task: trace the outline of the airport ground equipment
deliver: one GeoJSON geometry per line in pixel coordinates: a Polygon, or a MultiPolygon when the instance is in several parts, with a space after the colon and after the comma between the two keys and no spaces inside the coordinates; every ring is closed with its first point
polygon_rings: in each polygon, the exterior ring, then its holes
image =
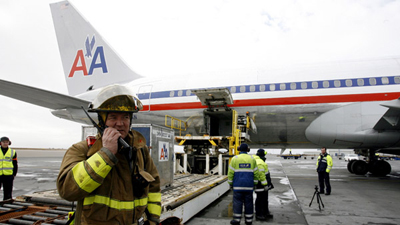
{"type": "MultiPolygon", "coordinates": [[[[162,189],[161,194],[162,198],[161,203],[162,210],[161,215],[161,224],[175,225],[183,224],[229,190],[226,176],[218,175],[184,174],[175,174],[174,181],[169,187],[162,189]]],[[[42,191],[27,195],[19,196],[15,200],[11,200],[0,202],[0,224],[65,224],[67,221],[68,212],[76,210],[76,202],[70,202],[60,198],[56,190],[50,190],[48,191],[42,191]]]]}
{"type": "Polygon", "coordinates": [[[282,155],[278,155],[284,159],[298,159],[302,157],[302,154],[286,154],[282,155]]]}
{"type": "MultiPolygon", "coordinates": [[[[188,155],[188,161],[190,168],[183,166],[184,170],[191,170],[192,173],[209,174],[214,171],[209,169],[219,167],[219,173],[226,171],[229,163],[225,163],[233,156],[238,154],[237,148],[242,142],[251,144],[251,138],[249,132],[257,133],[257,129],[253,119],[248,111],[244,114],[240,114],[235,110],[228,106],[234,104],[230,91],[226,88],[215,88],[213,89],[192,90],[192,93],[196,94],[203,106],[208,107],[203,110],[203,124],[196,134],[179,135],[175,137],[176,143],[183,146],[185,151],[188,155]],[[224,159],[222,160],[223,165],[218,158],[221,153],[224,159]],[[221,149],[227,152],[220,152],[221,149]],[[196,170],[190,169],[195,167],[196,170]]],[[[187,129],[187,122],[178,119],[167,115],[165,118],[166,126],[176,129],[180,134],[187,129]]]]}
{"type": "Polygon", "coordinates": [[[319,211],[323,210],[321,208],[321,203],[323,208],[324,208],[324,203],[323,205],[322,199],[318,190],[318,185],[315,185],[315,190],[313,196],[309,205],[310,208],[311,206],[313,201],[315,196],[316,196],[318,205],[319,207],[319,211]]]}

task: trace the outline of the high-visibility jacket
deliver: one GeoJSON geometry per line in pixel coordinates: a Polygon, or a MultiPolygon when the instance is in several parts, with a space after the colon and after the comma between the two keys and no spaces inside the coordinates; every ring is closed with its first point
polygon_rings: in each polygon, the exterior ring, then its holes
{"type": "MultiPolygon", "coordinates": [[[[118,152],[115,156],[106,148],[102,147],[102,141],[99,136],[93,146],[89,148],[86,141],[82,141],[69,148],[64,157],[60,168],[60,172],[57,181],[57,188],[61,197],[70,201],[83,201],[83,208],[81,218],[81,224],[132,224],[137,222],[144,214],[146,206],[149,212],[148,220],[149,219],[158,223],[161,212],[161,203],[160,180],[159,174],[146,146],[146,141],[142,134],[132,130],[125,139],[126,142],[137,149],[136,154],[137,160],[136,164],[141,171],[146,170],[155,180],[148,185],[144,190],[142,196],[138,197],[134,196],[131,173],[128,161],[124,155],[118,152]]],[[[137,174],[136,167],[133,173],[137,174]]]]}
{"type": "Polygon", "coordinates": [[[320,154],[318,158],[316,166],[317,166],[317,172],[325,172],[329,173],[332,168],[333,165],[332,158],[329,154],[322,155],[320,154]]]}
{"type": "MultiPolygon", "coordinates": [[[[263,160],[257,155],[256,155],[252,157],[256,158],[255,159],[259,170],[262,175],[265,176],[266,181],[267,179],[267,183],[268,185],[271,181],[270,178],[270,174],[269,172],[267,163],[263,160]]],[[[255,192],[260,192],[264,191],[264,188],[261,182],[259,181],[256,187],[255,192]]]]}
{"type": "Polygon", "coordinates": [[[253,156],[248,155],[247,152],[241,152],[240,154],[232,158],[231,162],[229,166],[228,175],[228,184],[233,186],[233,191],[253,191],[255,185],[261,180],[262,185],[267,185],[267,182],[263,173],[260,172],[257,166],[257,164],[253,156]]]}
{"type": "Polygon", "coordinates": [[[8,148],[7,152],[4,154],[2,150],[0,148],[0,175],[13,175],[14,166],[13,163],[13,159],[16,153],[14,149],[8,148]]]}

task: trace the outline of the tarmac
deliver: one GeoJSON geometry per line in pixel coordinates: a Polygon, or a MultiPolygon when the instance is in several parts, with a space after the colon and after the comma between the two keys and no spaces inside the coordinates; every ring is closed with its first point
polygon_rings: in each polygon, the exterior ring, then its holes
{"type": "MultiPolygon", "coordinates": [[[[398,206],[400,199],[400,161],[388,161],[392,167],[392,173],[385,177],[361,176],[348,173],[346,161],[333,157],[333,168],[330,175],[332,190],[331,196],[320,195],[324,206],[320,209],[315,198],[309,207],[318,181],[317,174],[315,170],[316,159],[282,159],[271,154],[267,159],[267,161],[275,188],[269,192],[269,208],[274,217],[265,221],[253,221],[253,225],[266,224],[370,224],[400,224],[400,212],[398,206]]],[[[63,156],[66,151],[52,150],[35,151],[19,150],[18,155],[19,171],[14,181],[13,197],[30,194],[37,191],[51,190],[56,188],[55,183],[63,156]]],[[[232,191],[229,191],[222,196],[186,223],[188,225],[217,225],[228,224],[232,218],[232,191]]],[[[4,194],[0,190],[0,200],[4,194]]]]}
{"type": "MultiPolygon", "coordinates": [[[[330,174],[330,180],[333,192],[329,196],[321,194],[320,196],[324,205],[320,211],[316,198],[310,205],[318,180],[316,170],[316,159],[283,159],[271,155],[267,160],[273,183],[275,188],[269,192],[269,208],[274,217],[265,221],[256,221],[254,216],[253,225],[270,224],[307,224],[312,225],[331,224],[382,224],[389,225],[400,224],[400,212],[399,208],[400,196],[400,161],[389,161],[392,167],[392,173],[385,177],[360,176],[348,173],[346,161],[333,157],[333,168],[330,174]]],[[[233,194],[231,190],[186,223],[188,225],[217,225],[228,224],[232,218],[232,202],[233,194]]],[[[245,224],[243,218],[240,224],[245,224]]]]}

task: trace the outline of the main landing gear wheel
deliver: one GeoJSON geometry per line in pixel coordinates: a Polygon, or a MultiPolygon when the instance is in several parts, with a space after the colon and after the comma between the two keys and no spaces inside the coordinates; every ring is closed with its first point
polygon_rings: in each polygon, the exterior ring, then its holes
{"type": "Polygon", "coordinates": [[[352,167],[353,163],[357,160],[352,160],[348,162],[347,167],[347,168],[350,173],[354,173],[352,169],[352,167]]]}
{"type": "Polygon", "coordinates": [[[351,170],[357,175],[365,175],[368,171],[368,165],[365,161],[359,160],[354,160],[353,164],[351,166],[351,170]]]}
{"type": "Polygon", "coordinates": [[[372,162],[370,165],[370,166],[369,173],[370,171],[373,175],[380,176],[385,176],[391,172],[391,166],[388,162],[381,160],[377,160],[379,161],[372,162]]]}

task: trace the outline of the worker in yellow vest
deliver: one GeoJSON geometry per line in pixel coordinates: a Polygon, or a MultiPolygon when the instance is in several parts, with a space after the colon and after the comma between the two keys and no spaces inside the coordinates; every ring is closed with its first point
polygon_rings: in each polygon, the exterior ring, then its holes
{"type": "Polygon", "coordinates": [[[326,147],[322,147],[321,149],[321,153],[318,158],[316,166],[316,169],[318,173],[320,192],[321,194],[330,195],[331,193],[331,188],[329,174],[331,170],[333,165],[332,158],[326,151],[326,147]],[[326,187],[326,193],[325,190],[325,185],[326,187]]]}
{"type": "Polygon", "coordinates": [[[16,151],[10,148],[11,142],[8,137],[1,137],[0,142],[1,142],[0,161],[0,189],[2,186],[3,190],[3,200],[12,199],[13,181],[17,173],[18,169],[17,156],[16,151]]]}

